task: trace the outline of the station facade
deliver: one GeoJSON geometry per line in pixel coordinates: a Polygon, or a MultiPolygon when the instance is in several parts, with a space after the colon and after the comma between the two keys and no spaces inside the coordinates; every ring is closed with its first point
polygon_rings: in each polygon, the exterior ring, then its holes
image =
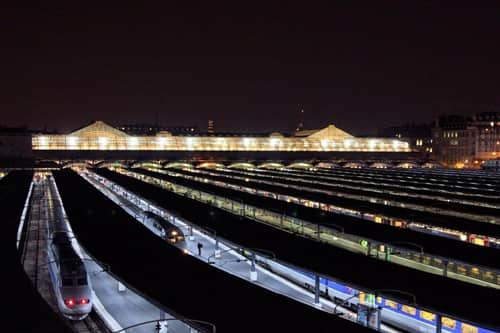
{"type": "Polygon", "coordinates": [[[294,136],[286,136],[279,133],[271,133],[268,137],[206,135],[202,136],[174,135],[165,131],[159,132],[155,135],[130,135],[98,120],[97,122],[68,134],[32,135],[32,150],[37,151],[47,150],[52,151],[145,151],[206,151],[223,152],[227,151],[282,152],[411,152],[408,143],[399,139],[376,138],[358,138],[332,125],[319,130],[297,132],[294,136]]]}

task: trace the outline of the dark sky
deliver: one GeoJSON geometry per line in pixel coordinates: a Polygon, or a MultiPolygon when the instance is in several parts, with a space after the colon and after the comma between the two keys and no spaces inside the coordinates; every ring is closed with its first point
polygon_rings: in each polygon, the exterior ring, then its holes
{"type": "MultiPolygon", "coordinates": [[[[313,128],[332,123],[355,134],[374,133],[378,128],[400,124],[406,121],[429,122],[442,113],[458,112],[471,114],[477,111],[498,110],[500,105],[500,11],[498,7],[460,7],[459,2],[415,1],[409,6],[410,1],[371,1],[372,7],[355,6],[355,1],[346,1],[344,6],[313,5],[307,0],[293,6],[285,1],[256,6],[250,1],[233,1],[231,5],[214,2],[163,1],[163,7],[150,7],[136,0],[137,7],[127,7],[128,1],[116,2],[119,6],[77,6],[71,0],[66,7],[46,4],[27,8],[0,8],[1,75],[0,108],[2,112],[0,124],[12,126],[23,124],[37,128],[46,127],[67,131],[98,119],[115,123],[154,122],[156,113],[164,125],[197,125],[204,130],[208,119],[215,119],[216,131],[291,131],[298,123],[300,106],[306,110],[306,127],[313,128]]],[[[481,1],[468,2],[479,6],[481,1]]]]}

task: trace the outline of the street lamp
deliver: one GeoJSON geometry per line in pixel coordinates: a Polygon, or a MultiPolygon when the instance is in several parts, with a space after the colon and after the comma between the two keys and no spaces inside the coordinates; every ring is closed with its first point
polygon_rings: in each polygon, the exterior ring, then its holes
{"type": "Polygon", "coordinates": [[[161,328],[162,328],[160,322],[177,321],[190,322],[202,324],[207,325],[211,327],[211,331],[212,333],[216,333],[216,328],[215,324],[202,320],[187,318],[172,318],[164,319],[160,318],[160,319],[151,320],[138,323],[135,324],[112,332],[113,333],[125,332],[126,330],[148,324],[155,323],[156,323],[155,328],[157,332],[160,332],[161,328]]]}

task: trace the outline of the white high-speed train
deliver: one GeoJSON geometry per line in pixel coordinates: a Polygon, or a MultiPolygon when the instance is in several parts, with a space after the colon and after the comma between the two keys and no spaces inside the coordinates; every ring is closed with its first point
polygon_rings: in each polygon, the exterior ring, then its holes
{"type": "Polygon", "coordinates": [[[48,263],[50,275],[59,310],[67,318],[73,320],[81,320],[87,317],[92,308],[92,292],[91,283],[84,263],[73,247],[69,233],[65,231],[59,231],[52,233],[49,243],[48,256],[48,263]]]}

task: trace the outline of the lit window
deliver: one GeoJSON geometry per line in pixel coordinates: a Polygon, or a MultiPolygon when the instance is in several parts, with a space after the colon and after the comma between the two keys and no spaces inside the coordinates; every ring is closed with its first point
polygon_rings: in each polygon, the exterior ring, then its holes
{"type": "Polygon", "coordinates": [[[392,308],[393,309],[397,309],[397,307],[398,303],[391,300],[386,299],[385,301],[385,305],[388,307],[392,308]]]}
{"type": "Polygon", "coordinates": [[[435,314],[421,310],[420,311],[420,317],[425,320],[433,322],[435,319],[435,314]]]}
{"type": "Polygon", "coordinates": [[[446,317],[442,317],[442,325],[448,328],[455,329],[456,327],[456,321],[450,318],[446,317]]]}
{"type": "Polygon", "coordinates": [[[411,315],[415,315],[416,313],[416,308],[406,305],[402,305],[401,311],[405,312],[406,313],[411,315]]]}
{"type": "Polygon", "coordinates": [[[461,333],[478,333],[478,328],[476,327],[462,322],[461,327],[461,333]]]}

